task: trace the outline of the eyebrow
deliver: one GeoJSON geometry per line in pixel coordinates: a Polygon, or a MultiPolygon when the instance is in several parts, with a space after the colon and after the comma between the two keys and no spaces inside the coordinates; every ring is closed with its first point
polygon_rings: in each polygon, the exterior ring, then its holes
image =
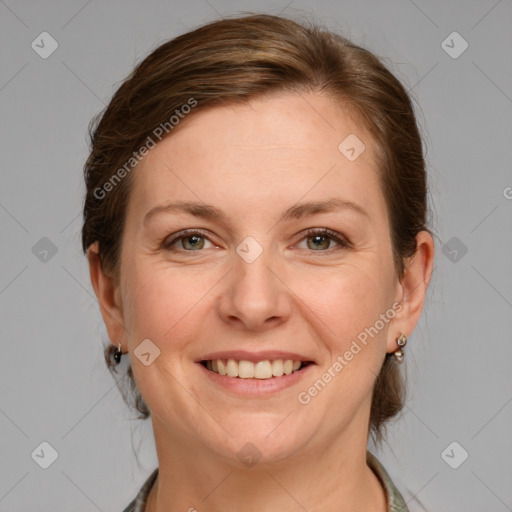
{"type": "MultiPolygon", "coordinates": [[[[360,214],[370,219],[368,212],[360,205],[351,201],[338,198],[332,198],[324,201],[314,201],[296,204],[285,211],[279,220],[279,222],[295,219],[299,219],[309,215],[327,213],[338,210],[348,209],[360,214]]],[[[194,216],[207,219],[218,220],[226,220],[227,214],[217,207],[203,203],[190,201],[177,201],[157,206],[148,211],[144,218],[144,225],[151,218],[160,213],[187,213],[194,216]]]]}

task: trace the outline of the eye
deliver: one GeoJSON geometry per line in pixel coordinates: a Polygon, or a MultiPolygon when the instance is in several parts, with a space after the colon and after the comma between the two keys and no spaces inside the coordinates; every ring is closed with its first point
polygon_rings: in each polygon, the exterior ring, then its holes
{"type": "Polygon", "coordinates": [[[205,240],[209,240],[202,232],[195,230],[185,230],[174,236],[170,239],[167,239],[163,242],[162,247],[167,250],[176,251],[183,250],[187,252],[192,252],[200,250],[205,248],[205,240]],[[173,249],[173,246],[181,240],[181,248],[177,249],[173,249]]]}
{"type": "MultiPolygon", "coordinates": [[[[305,240],[307,244],[307,248],[317,252],[329,252],[337,250],[341,248],[349,248],[350,244],[346,239],[337,233],[326,228],[320,229],[312,229],[308,230],[306,236],[301,240],[305,240]],[[333,241],[337,243],[340,247],[334,248],[330,247],[333,241]]],[[[186,230],[172,236],[170,239],[163,240],[162,249],[178,252],[182,251],[189,252],[196,252],[206,248],[205,240],[211,243],[207,236],[200,231],[196,230],[186,230]],[[181,248],[172,247],[181,241],[181,248]]]]}
{"type": "Polygon", "coordinates": [[[302,240],[305,240],[307,244],[307,248],[319,252],[329,252],[332,241],[335,241],[340,247],[331,250],[338,250],[341,248],[349,248],[350,246],[347,240],[337,233],[326,228],[314,229],[308,230],[306,237],[302,240]]]}

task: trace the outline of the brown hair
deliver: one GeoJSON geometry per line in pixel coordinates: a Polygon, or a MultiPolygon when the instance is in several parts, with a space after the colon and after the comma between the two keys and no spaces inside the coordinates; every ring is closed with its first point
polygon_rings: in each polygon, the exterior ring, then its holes
{"type": "MultiPolygon", "coordinates": [[[[374,54],[343,37],[309,22],[300,23],[282,17],[259,14],[215,21],[162,44],[138,65],[117,90],[107,108],[92,121],[89,128],[91,151],[84,168],[86,187],[82,241],[84,253],[93,242],[98,241],[101,267],[118,279],[120,249],[132,175],[125,165],[163,122],[167,123],[168,133],[173,134],[168,120],[193,99],[197,103],[190,116],[212,106],[245,102],[257,96],[280,91],[323,92],[353,108],[376,141],[377,167],[389,214],[391,239],[397,277],[402,278],[405,266],[404,260],[414,254],[416,249],[415,237],[421,230],[430,231],[426,226],[427,204],[426,172],[421,139],[409,95],[399,81],[374,54]]],[[[393,355],[387,353],[374,387],[369,429],[377,443],[381,443],[384,423],[403,408],[405,397],[405,387],[402,374],[393,355]]],[[[127,373],[139,418],[146,418],[151,414],[139,392],[130,366],[127,373]]],[[[116,347],[110,343],[105,348],[105,359],[110,370],[114,367],[112,357],[116,347]]]]}

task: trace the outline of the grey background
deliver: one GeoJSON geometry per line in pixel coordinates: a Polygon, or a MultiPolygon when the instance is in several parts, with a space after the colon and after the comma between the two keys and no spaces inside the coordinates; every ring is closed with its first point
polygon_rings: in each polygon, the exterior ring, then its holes
{"type": "MultiPolygon", "coordinates": [[[[409,397],[402,416],[390,427],[387,445],[376,453],[409,503],[410,510],[483,512],[512,510],[512,389],[511,382],[512,272],[510,262],[512,231],[512,87],[512,0],[452,1],[262,1],[190,0],[186,1],[9,1],[0,3],[0,119],[1,161],[0,222],[2,231],[0,281],[2,348],[0,363],[1,400],[0,405],[0,511],[122,511],[157,464],[151,423],[133,421],[103,361],[103,345],[107,340],[79,242],[83,188],[81,171],[87,154],[86,129],[90,119],[106,105],[118,84],[138,62],[161,42],[208,21],[247,10],[294,16],[313,12],[319,21],[379,54],[417,99],[419,119],[426,143],[437,250],[434,274],[424,314],[406,349],[409,397]],[[42,469],[30,455],[45,440],[58,452],[58,459],[47,469],[42,469]],[[30,45],[45,30],[59,43],[56,52],[43,60],[30,45]],[[470,44],[459,58],[452,58],[440,44],[455,30],[470,44]],[[470,455],[457,469],[450,468],[441,455],[454,440],[470,455]],[[131,447],[139,453],[140,468],[131,447]]],[[[461,447],[449,453],[453,462],[461,459],[461,447]]],[[[460,49],[460,41],[448,44],[460,49]]]]}

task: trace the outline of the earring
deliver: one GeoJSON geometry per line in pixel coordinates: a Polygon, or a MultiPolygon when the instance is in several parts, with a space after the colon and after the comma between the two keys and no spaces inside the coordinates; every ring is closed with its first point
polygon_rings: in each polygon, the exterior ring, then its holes
{"type": "Polygon", "coordinates": [[[119,364],[121,359],[122,354],[121,347],[121,343],[119,343],[119,345],[114,354],[114,359],[116,362],[116,364],[119,364]]]}
{"type": "Polygon", "coordinates": [[[393,354],[400,363],[403,359],[403,354],[404,356],[403,350],[403,346],[404,348],[407,343],[407,337],[403,334],[402,333],[398,339],[397,338],[397,343],[400,348],[396,350],[393,354]]]}

